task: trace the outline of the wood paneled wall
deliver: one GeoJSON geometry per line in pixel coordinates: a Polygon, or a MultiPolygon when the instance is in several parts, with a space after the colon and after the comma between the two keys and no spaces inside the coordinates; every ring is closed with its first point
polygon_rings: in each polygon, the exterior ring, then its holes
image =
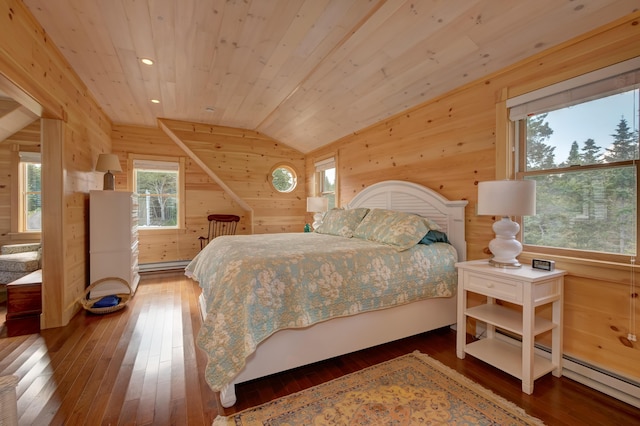
{"type": "Polygon", "coordinates": [[[126,190],[131,185],[128,181],[127,159],[131,154],[152,155],[160,155],[174,158],[185,157],[185,200],[186,204],[185,227],[174,230],[139,230],[139,263],[169,262],[192,259],[200,250],[198,237],[207,235],[207,215],[213,213],[236,214],[242,217],[237,230],[237,234],[248,234],[250,227],[250,217],[219,185],[212,181],[202,169],[175,143],[160,128],[154,128],[134,126],[114,125],[112,134],[113,144],[113,153],[118,154],[124,171],[116,174],[116,190],[126,190]]]}
{"type": "Polygon", "coordinates": [[[161,123],[165,129],[175,140],[200,161],[207,174],[228,188],[227,192],[253,216],[250,233],[302,232],[305,221],[306,214],[305,163],[303,154],[265,135],[250,130],[183,122],[163,119],[161,123]],[[271,171],[278,165],[287,165],[296,172],[298,182],[295,189],[287,193],[281,193],[275,190],[271,183],[271,171]]]}
{"type": "MultiPolygon", "coordinates": [[[[307,190],[313,192],[313,162],[337,152],[339,204],[343,205],[364,187],[383,179],[396,179],[416,182],[435,189],[450,199],[465,199],[469,201],[466,211],[466,235],[469,259],[486,258],[485,249],[493,234],[491,227],[493,218],[476,216],[477,182],[496,179],[497,170],[496,157],[502,153],[504,141],[496,141],[497,106],[505,90],[514,96],[633,57],[640,56],[640,14],[636,13],[622,20],[543,53],[478,81],[473,82],[446,95],[337,141],[307,156],[307,190]]],[[[629,266],[601,264],[587,268],[583,261],[572,259],[556,259],[558,267],[568,270],[569,274],[565,281],[565,352],[572,356],[640,381],[640,344],[624,340],[629,330],[630,298],[629,283],[631,275],[629,266]]],[[[635,307],[635,316],[640,317],[640,306],[635,307]]]]}
{"type": "Polygon", "coordinates": [[[41,106],[44,118],[61,121],[61,126],[46,125],[42,143],[43,159],[43,173],[47,186],[42,189],[52,196],[43,201],[43,216],[55,216],[56,228],[47,230],[43,225],[43,328],[64,326],[80,308],[76,301],[83,294],[88,278],[88,192],[101,186],[102,174],[93,172],[93,168],[99,153],[111,151],[111,123],[57,49],[48,41],[46,33],[20,0],[0,0],[0,74],[14,85],[15,89],[28,104],[32,102],[41,106]]]}
{"type": "Polygon", "coordinates": [[[132,187],[128,181],[127,159],[130,154],[186,157],[185,184],[186,215],[184,228],[175,230],[139,230],[140,264],[192,259],[200,249],[198,237],[207,235],[207,215],[213,213],[236,214],[242,217],[237,232],[242,234],[277,232],[301,232],[305,222],[306,208],[304,161],[303,154],[285,146],[270,138],[248,130],[162,119],[163,129],[117,125],[112,126],[113,152],[119,155],[124,172],[116,174],[116,188],[132,187]],[[299,182],[295,190],[289,193],[280,193],[274,190],[269,179],[272,168],[280,164],[287,164],[297,171],[299,182]]]}

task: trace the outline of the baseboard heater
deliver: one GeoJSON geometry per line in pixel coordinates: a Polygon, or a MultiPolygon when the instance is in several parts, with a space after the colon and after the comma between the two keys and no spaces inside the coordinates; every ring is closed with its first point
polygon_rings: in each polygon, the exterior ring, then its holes
{"type": "Polygon", "coordinates": [[[190,262],[191,261],[187,260],[182,261],[159,262],[140,264],[139,267],[139,272],[142,273],[153,272],[172,271],[184,269],[190,262]]]}
{"type": "MultiPolygon", "coordinates": [[[[563,357],[563,376],[569,378],[631,405],[640,408],[640,383],[612,372],[606,370],[565,354],[563,357]]],[[[521,345],[521,341],[496,329],[496,337],[514,345],[521,345]]],[[[536,353],[550,359],[551,355],[551,349],[543,345],[536,344],[535,349],[536,353]]],[[[477,337],[482,337],[485,331],[481,331],[477,337]]]]}
{"type": "MultiPolygon", "coordinates": [[[[640,408],[640,383],[612,372],[606,370],[593,365],[565,354],[563,356],[563,376],[569,378],[578,382],[638,408],[640,408]]],[[[505,333],[500,330],[496,330],[496,338],[503,340],[508,343],[520,346],[521,342],[518,338],[505,333]]],[[[551,355],[551,349],[541,344],[536,344],[535,347],[536,354],[550,359],[551,355]]],[[[479,339],[485,337],[486,330],[484,324],[477,324],[475,337],[479,339]]]]}
{"type": "Polygon", "coordinates": [[[563,375],[576,381],[600,391],[613,397],[636,407],[640,409],[640,383],[599,368],[568,356],[563,356],[563,375]]]}

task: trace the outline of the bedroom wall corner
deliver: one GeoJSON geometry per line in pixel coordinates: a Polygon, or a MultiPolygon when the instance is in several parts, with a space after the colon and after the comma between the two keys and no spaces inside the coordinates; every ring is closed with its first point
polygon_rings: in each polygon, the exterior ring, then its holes
{"type": "MultiPolygon", "coordinates": [[[[263,136],[251,137],[252,132],[248,130],[208,126],[163,119],[163,124],[169,126],[191,152],[187,153],[160,128],[120,125],[114,125],[112,130],[113,151],[120,156],[122,165],[126,166],[126,159],[129,154],[160,155],[171,157],[185,157],[186,223],[184,229],[161,231],[139,231],[140,263],[145,264],[190,260],[201,250],[198,237],[207,235],[207,215],[213,213],[236,214],[242,217],[236,234],[301,231],[304,225],[305,196],[304,165],[302,154],[263,136]],[[296,190],[285,194],[276,193],[267,179],[267,174],[271,166],[283,162],[294,165],[299,179],[296,190]],[[252,210],[246,210],[200,167],[200,161],[210,167],[223,181],[252,210]],[[189,154],[195,154],[198,158],[190,158],[189,154]],[[213,127],[220,131],[212,131],[213,127]]],[[[116,175],[116,188],[128,188],[127,169],[116,175]]]]}

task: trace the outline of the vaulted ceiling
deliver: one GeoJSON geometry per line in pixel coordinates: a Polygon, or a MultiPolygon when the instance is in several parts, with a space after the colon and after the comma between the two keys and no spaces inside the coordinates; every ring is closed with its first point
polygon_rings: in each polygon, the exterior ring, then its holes
{"type": "Polygon", "coordinates": [[[113,122],[156,127],[158,117],[256,130],[306,153],[493,72],[615,20],[639,8],[637,0],[290,0],[23,0],[113,122]],[[153,66],[141,63],[143,57],[154,60],[153,66]]]}

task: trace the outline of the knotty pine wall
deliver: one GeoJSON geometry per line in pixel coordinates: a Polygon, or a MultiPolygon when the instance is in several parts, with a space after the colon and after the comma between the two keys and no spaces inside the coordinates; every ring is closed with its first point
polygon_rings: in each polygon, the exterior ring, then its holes
{"type": "Polygon", "coordinates": [[[48,41],[46,33],[20,0],[0,0],[0,75],[3,90],[24,104],[40,105],[42,114],[43,196],[43,304],[42,327],[47,328],[65,325],[80,308],[76,300],[83,295],[88,279],[88,191],[98,189],[102,186],[102,174],[92,171],[99,153],[111,151],[111,123],[57,49],[48,41]]]}
{"type": "MultiPolygon", "coordinates": [[[[504,177],[504,164],[496,162],[498,158],[505,158],[505,141],[496,139],[496,121],[504,92],[516,95],[640,55],[640,14],[636,13],[624,19],[475,82],[340,140],[307,155],[307,189],[311,195],[315,189],[313,162],[334,154],[338,160],[338,196],[340,205],[344,205],[363,188],[383,179],[396,179],[416,182],[435,189],[449,199],[464,199],[469,201],[466,211],[466,232],[468,259],[487,258],[486,246],[493,237],[491,217],[476,217],[477,182],[504,177]]],[[[640,344],[626,340],[630,324],[630,297],[638,297],[630,292],[631,271],[627,265],[587,262],[578,259],[556,258],[557,267],[570,272],[565,281],[564,322],[564,351],[569,355],[640,381],[640,344]]],[[[532,255],[524,253],[522,259],[528,263],[532,255]]],[[[640,318],[640,305],[636,304],[635,316],[640,318]]]]}
{"type": "Polygon", "coordinates": [[[202,163],[202,167],[215,176],[229,189],[228,193],[235,197],[253,217],[251,233],[302,232],[307,215],[306,210],[306,194],[304,154],[256,131],[219,126],[215,126],[162,119],[162,126],[168,134],[202,163]],[[281,193],[275,190],[271,183],[271,174],[274,168],[280,165],[286,165],[296,172],[298,182],[295,189],[287,193],[281,193]]]}
{"type": "Polygon", "coordinates": [[[301,232],[305,222],[306,208],[304,161],[303,154],[255,132],[242,129],[197,124],[163,119],[164,126],[179,143],[175,142],[167,133],[159,128],[114,125],[112,134],[113,142],[113,152],[119,155],[124,172],[116,174],[116,189],[131,187],[127,181],[127,158],[132,154],[155,155],[186,158],[185,182],[186,202],[185,227],[175,230],[139,230],[140,264],[192,259],[200,250],[198,236],[206,236],[208,224],[206,217],[212,213],[236,214],[242,217],[237,230],[238,234],[286,232],[301,232]],[[289,193],[280,193],[274,190],[269,179],[272,168],[281,164],[287,164],[297,171],[300,181],[296,189],[289,193]],[[212,179],[211,172],[231,191],[226,191],[212,179]],[[203,163],[204,170],[193,158],[203,163]]]}
{"type": "Polygon", "coordinates": [[[202,169],[190,159],[184,151],[167,136],[161,129],[135,126],[114,125],[112,133],[113,152],[119,156],[124,172],[115,174],[117,190],[126,190],[129,186],[128,178],[127,159],[131,154],[160,155],[174,158],[185,157],[185,195],[186,208],[185,227],[175,230],[149,231],[139,230],[139,263],[168,262],[192,259],[200,249],[198,237],[207,235],[207,227],[206,216],[212,213],[236,214],[242,217],[237,230],[237,234],[247,234],[249,230],[247,213],[225,193],[222,188],[210,179],[202,169]]]}

